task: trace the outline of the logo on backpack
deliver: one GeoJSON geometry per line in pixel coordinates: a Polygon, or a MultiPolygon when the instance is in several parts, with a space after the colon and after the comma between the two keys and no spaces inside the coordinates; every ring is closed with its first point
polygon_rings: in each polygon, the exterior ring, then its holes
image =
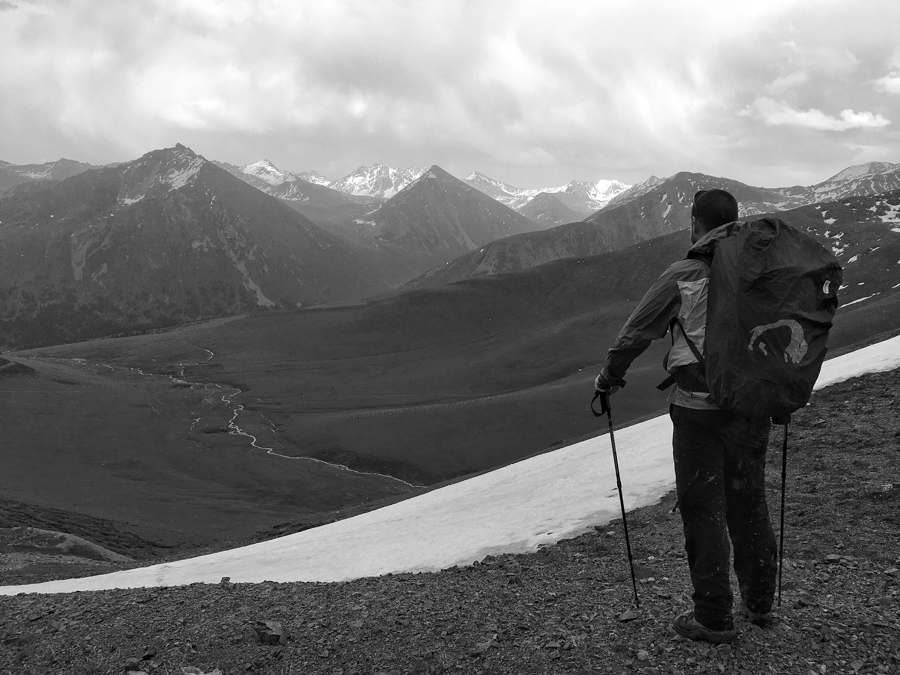
{"type": "Polygon", "coordinates": [[[789,344],[784,350],[784,358],[785,362],[789,361],[794,364],[799,364],[807,353],[808,345],[805,339],[802,326],[796,321],[788,319],[754,328],[747,349],[752,352],[756,342],[756,346],[765,356],[769,355],[766,343],[759,338],[765,332],[785,327],[791,330],[791,340],[789,344]]]}

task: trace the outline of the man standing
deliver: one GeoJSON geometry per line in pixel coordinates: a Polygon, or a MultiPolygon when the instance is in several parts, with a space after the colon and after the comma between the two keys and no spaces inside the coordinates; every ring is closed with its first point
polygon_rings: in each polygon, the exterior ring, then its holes
{"type": "Polygon", "coordinates": [[[730,548],[734,547],[734,564],[744,610],[751,621],[761,626],[770,623],[777,571],[777,549],[765,497],[765,460],[770,424],[769,418],[754,419],[720,409],[712,403],[698,356],[704,353],[710,263],[717,243],[726,233],[719,226],[738,220],[738,204],[734,197],[724,190],[714,189],[696,193],[691,214],[691,247],[687,259],[672,264],[646,294],[620,332],[595,383],[596,389],[611,394],[626,383],[623,379],[630,364],[653,341],[672,331],[673,345],[666,358],[666,369],[672,374],[676,385],[669,397],[677,492],[692,583],[694,609],[676,617],[672,627],[684,637],[716,643],[732,642],[736,637],[732,612],[733,596],[729,580],[730,548]]]}

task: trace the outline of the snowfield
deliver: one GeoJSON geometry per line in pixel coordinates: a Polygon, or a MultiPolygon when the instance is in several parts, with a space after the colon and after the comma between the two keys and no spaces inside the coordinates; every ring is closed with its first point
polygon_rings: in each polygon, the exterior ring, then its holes
{"type": "MultiPolygon", "coordinates": [[[[579,534],[618,517],[619,509],[609,438],[606,434],[522,461],[353,518],[254,545],[185,560],[92,577],[0,588],[0,594],[9,595],[23,592],[50,593],[219,582],[224,576],[235,582],[339,581],[388,573],[433,571],[455,565],[467,565],[490,554],[530,551],[579,534]]],[[[616,437],[626,508],[632,509],[656,502],[675,486],[670,447],[671,423],[665,415],[616,431],[616,437]]],[[[866,373],[887,371],[900,367],[900,336],[825,362],[816,389],[866,373]]],[[[606,420],[597,420],[604,431],[606,420]]]]}

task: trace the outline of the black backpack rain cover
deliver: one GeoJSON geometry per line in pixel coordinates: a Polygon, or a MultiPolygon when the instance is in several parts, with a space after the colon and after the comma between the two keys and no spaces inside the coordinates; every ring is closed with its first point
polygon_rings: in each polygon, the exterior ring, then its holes
{"type": "Polygon", "coordinates": [[[729,223],[730,235],[718,241],[712,260],[709,285],[705,367],[711,398],[721,407],[753,418],[786,416],[808,403],[825,356],[827,339],[838,304],[836,295],[842,280],[842,268],[833,254],[811,237],[777,218],[764,218],[755,221],[729,223]]]}

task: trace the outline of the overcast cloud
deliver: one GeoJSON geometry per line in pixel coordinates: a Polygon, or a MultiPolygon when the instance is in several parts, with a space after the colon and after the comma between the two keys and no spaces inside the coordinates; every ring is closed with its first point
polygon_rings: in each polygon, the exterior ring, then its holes
{"type": "Polygon", "coordinates": [[[96,163],[123,161],[180,142],[211,159],[243,164],[265,157],[286,170],[315,170],[334,179],[377,160],[396,166],[439,165],[461,178],[474,169],[523,188],[609,178],[632,182],[685,170],[728,176],[758,186],[818,183],[846,166],[874,160],[900,162],[900,4],[893,0],[795,2],[760,0],[750,3],[463,0],[285,0],[268,2],[195,0],[122,1],[74,0],[0,0],[0,159],[21,164],[65,157],[96,163]]]}

